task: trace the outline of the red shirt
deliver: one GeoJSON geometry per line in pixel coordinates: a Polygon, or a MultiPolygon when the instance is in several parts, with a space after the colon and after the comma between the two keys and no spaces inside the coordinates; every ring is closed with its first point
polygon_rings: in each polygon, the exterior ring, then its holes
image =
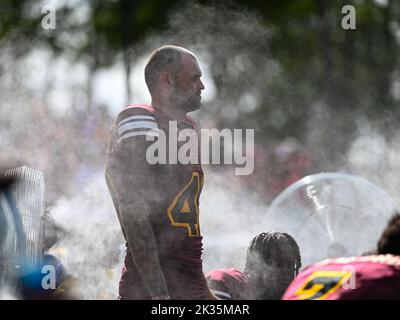
{"type": "Polygon", "coordinates": [[[219,298],[225,300],[241,300],[245,298],[244,295],[247,289],[248,280],[248,276],[242,272],[238,269],[234,268],[227,269],[218,269],[212,270],[206,273],[205,276],[208,285],[212,293],[219,298]]]}

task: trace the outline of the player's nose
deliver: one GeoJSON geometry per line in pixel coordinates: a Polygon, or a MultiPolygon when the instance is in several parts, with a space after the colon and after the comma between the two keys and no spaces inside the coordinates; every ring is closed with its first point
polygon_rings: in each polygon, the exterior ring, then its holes
{"type": "Polygon", "coordinates": [[[200,90],[204,90],[205,88],[205,87],[202,81],[200,79],[199,81],[199,88],[200,90]]]}

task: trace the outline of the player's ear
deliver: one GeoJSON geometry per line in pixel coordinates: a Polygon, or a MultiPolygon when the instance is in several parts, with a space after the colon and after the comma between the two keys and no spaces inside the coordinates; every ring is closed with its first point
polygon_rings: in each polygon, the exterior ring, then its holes
{"type": "Polygon", "coordinates": [[[161,83],[162,83],[167,87],[171,87],[173,83],[173,79],[170,72],[166,71],[161,71],[160,74],[160,79],[161,83]]]}

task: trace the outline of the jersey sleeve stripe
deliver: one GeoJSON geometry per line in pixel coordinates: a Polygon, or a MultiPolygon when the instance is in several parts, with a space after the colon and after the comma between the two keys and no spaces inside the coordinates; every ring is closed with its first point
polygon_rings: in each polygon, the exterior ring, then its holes
{"type": "Polygon", "coordinates": [[[124,133],[125,131],[135,129],[157,129],[158,127],[157,123],[156,122],[148,121],[134,121],[132,122],[128,122],[118,127],[118,134],[120,135],[124,133]]]}
{"type": "Polygon", "coordinates": [[[150,130],[146,130],[144,131],[136,131],[128,133],[123,134],[117,141],[118,143],[125,139],[136,136],[144,136],[148,135],[151,136],[158,136],[157,132],[155,132],[150,130]]]}
{"type": "Polygon", "coordinates": [[[152,116],[140,115],[136,115],[138,116],[132,116],[125,118],[118,123],[118,127],[124,124],[125,123],[136,120],[151,120],[155,121],[155,118],[152,116]]]}

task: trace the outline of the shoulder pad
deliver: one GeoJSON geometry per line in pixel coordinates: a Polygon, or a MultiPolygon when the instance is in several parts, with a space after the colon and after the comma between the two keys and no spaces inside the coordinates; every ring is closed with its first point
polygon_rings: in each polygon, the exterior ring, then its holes
{"type": "Polygon", "coordinates": [[[119,142],[125,139],[136,136],[144,136],[148,134],[150,130],[154,129],[158,129],[158,125],[156,120],[154,116],[154,109],[150,105],[141,105],[131,105],[119,113],[115,124],[117,133],[118,141],[119,142]]]}

